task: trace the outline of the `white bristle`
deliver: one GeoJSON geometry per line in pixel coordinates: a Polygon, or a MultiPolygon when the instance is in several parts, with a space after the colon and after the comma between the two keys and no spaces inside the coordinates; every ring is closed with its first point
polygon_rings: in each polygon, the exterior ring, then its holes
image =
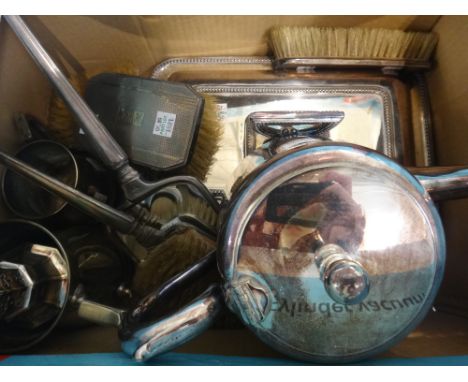
{"type": "Polygon", "coordinates": [[[322,58],[403,59],[412,59],[429,60],[437,43],[436,35],[432,33],[416,32],[407,32],[399,30],[376,28],[345,28],[323,27],[276,27],[271,30],[271,45],[276,58],[322,58]]]}

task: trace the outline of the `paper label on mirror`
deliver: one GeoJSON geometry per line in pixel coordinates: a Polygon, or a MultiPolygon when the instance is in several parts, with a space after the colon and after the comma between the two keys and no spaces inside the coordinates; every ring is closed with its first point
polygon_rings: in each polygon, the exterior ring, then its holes
{"type": "Polygon", "coordinates": [[[162,137],[170,138],[172,137],[176,119],[176,114],[158,111],[156,117],[155,123],[153,129],[153,135],[164,136],[162,137]]]}

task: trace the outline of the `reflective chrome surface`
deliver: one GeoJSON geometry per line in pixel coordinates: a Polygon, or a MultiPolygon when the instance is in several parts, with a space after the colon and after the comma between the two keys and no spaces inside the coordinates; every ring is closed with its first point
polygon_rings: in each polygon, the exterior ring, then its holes
{"type": "Polygon", "coordinates": [[[240,186],[231,208],[222,239],[223,246],[220,266],[225,278],[228,304],[261,339],[283,353],[303,359],[321,362],[343,362],[367,357],[384,350],[403,337],[418,324],[430,308],[442,276],[445,254],[444,235],[439,217],[426,191],[408,172],[389,159],[375,152],[351,146],[330,143],[291,151],[265,163],[240,186]],[[239,284],[251,286],[243,289],[241,295],[230,292],[239,284]]]}
{"type": "Polygon", "coordinates": [[[210,327],[218,315],[223,304],[222,294],[218,286],[211,286],[204,294],[180,311],[162,320],[152,324],[141,327],[135,331],[130,331],[122,343],[122,347],[123,351],[134,358],[138,361],[144,361],[157,355],[166,352],[183,344],[210,327]]]}

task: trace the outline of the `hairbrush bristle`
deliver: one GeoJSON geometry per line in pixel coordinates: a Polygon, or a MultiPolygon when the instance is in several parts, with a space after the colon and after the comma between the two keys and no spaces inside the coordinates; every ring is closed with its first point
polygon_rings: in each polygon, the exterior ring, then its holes
{"type": "MultiPolygon", "coordinates": [[[[144,294],[159,286],[177,273],[181,272],[198,260],[207,255],[210,250],[214,249],[215,244],[198,233],[188,228],[184,233],[172,236],[168,238],[161,244],[155,248],[148,251],[145,255],[145,261],[137,268],[134,279],[133,285],[134,289],[137,293],[144,294]]],[[[217,224],[218,214],[208,204],[198,197],[191,194],[189,190],[185,188],[180,188],[182,204],[177,204],[171,199],[164,197],[157,198],[151,205],[151,214],[158,217],[158,220],[163,224],[167,222],[181,214],[189,214],[195,216],[207,225],[216,228],[217,224]]]]}
{"type": "Polygon", "coordinates": [[[138,265],[136,269],[133,281],[133,290],[140,295],[144,295],[158,287],[175,275],[187,269],[194,263],[206,255],[215,248],[215,244],[196,232],[191,230],[186,230],[186,232],[169,237],[163,243],[148,251],[146,260],[138,265]]]}
{"type": "MultiPolygon", "coordinates": [[[[55,91],[50,101],[48,114],[47,125],[53,138],[67,146],[72,146],[75,142],[75,122],[69,109],[63,100],[55,91]]],[[[78,93],[82,94],[85,87],[86,79],[85,75],[79,76],[74,75],[69,78],[70,83],[78,93]]]]}
{"type": "Polygon", "coordinates": [[[117,64],[109,64],[104,67],[91,69],[87,72],[88,78],[94,77],[96,75],[107,72],[112,73],[116,73],[128,75],[132,76],[136,76],[140,74],[139,71],[134,63],[130,61],[124,61],[117,64]]]}
{"type": "Polygon", "coordinates": [[[368,28],[302,27],[289,27],[284,26],[273,28],[270,32],[270,40],[274,55],[277,59],[290,58],[347,58],[376,59],[406,59],[429,60],[437,43],[437,38],[434,33],[403,31],[394,29],[368,28]]]}
{"type": "Polygon", "coordinates": [[[187,175],[190,175],[204,181],[214,161],[214,157],[219,148],[223,130],[219,115],[216,99],[212,96],[204,95],[205,100],[204,109],[193,154],[191,159],[184,171],[187,175]]]}

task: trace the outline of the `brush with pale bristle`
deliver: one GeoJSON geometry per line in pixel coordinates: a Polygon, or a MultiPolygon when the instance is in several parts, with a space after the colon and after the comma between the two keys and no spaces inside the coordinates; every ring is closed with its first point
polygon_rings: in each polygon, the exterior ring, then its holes
{"type": "MultiPolygon", "coordinates": [[[[207,239],[193,230],[187,229],[184,233],[171,236],[161,244],[149,250],[145,261],[138,264],[133,280],[133,291],[142,296],[161,286],[161,285],[172,277],[190,267],[195,262],[205,256],[215,248],[215,243],[207,239]]],[[[182,296],[175,296],[178,301],[182,296]]]]}
{"type": "MultiPolygon", "coordinates": [[[[47,124],[53,138],[63,144],[69,147],[75,146],[78,128],[76,123],[72,114],[63,100],[60,95],[54,92],[50,100],[48,113],[47,124]]],[[[83,95],[88,78],[103,71],[101,70],[94,70],[93,72],[77,75],[71,75],[68,79],[71,84],[80,95],[83,95]]],[[[123,74],[134,75],[138,74],[136,69],[132,63],[124,63],[124,64],[112,66],[105,70],[123,74]]]]}
{"type": "MultiPolygon", "coordinates": [[[[218,150],[223,131],[221,123],[218,117],[218,110],[215,97],[204,95],[205,102],[197,139],[193,154],[191,160],[181,172],[184,174],[193,176],[204,181],[213,163],[215,154],[218,150]]],[[[76,142],[76,136],[77,126],[71,113],[61,97],[55,92],[50,101],[48,117],[48,126],[54,139],[59,141],[67,146],[74,146],[76,142]]],[[[111,72],[136,76],[138,72],[134,65],[130,63],[126,63],[99,70],[95,69],[84,75],[76,75],[70,76],[69,80],[79,94],[83,95],[87,80],[86,79],[103,72],[111,72]]]]}
{"type": "Polygon", "coordinates": [[[369,28],[301,27],[283,27],[274,27],[270,32],[270,40],[274,55],[277,59],[294,58],[337,58],[370,59],[404,59],[429,61],[437,43],[437,36],[433,33],[405,31],[391,29],[369,28]]]}
{"type": "Polygon", "coordinates": [[[182,173],[193,176],[203,181],[204,181],[213,163],[215,155],[219,148],[223,132],[222,124],[218,113],[218,109],[215,97],[202,94],[205,100],[204,107],[197,138],[192,156],[190,161],[184,169],[182,169],[182,173]]]}

